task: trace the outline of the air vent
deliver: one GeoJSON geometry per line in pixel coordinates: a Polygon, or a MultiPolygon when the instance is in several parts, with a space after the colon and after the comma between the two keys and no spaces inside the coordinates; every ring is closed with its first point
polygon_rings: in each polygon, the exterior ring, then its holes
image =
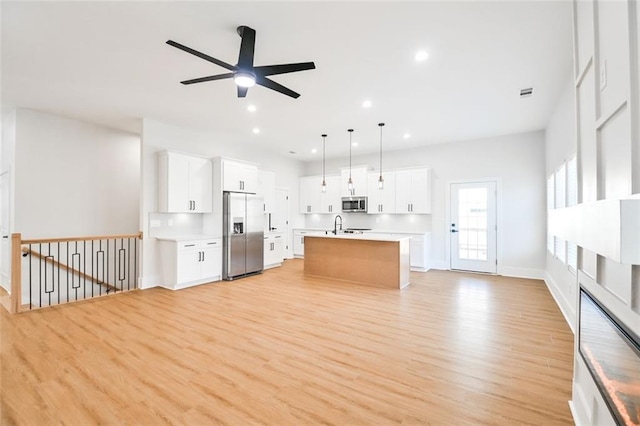
{"type": "Polygon", "coordinates": [[[520,97],[527,97],[532,95],[533,89],[534,88],[526,88],[520,90],[520,97]]]}

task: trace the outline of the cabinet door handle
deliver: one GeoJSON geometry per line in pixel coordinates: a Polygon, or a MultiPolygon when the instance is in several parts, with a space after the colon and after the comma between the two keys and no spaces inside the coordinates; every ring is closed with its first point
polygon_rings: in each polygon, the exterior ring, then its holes
{"type": "Polygon", "coordinates": [[[184,247],[193,247],[196,245],[194,244],[188,244],[184,245],[184,247]]]}
{"type": "Polygon", "coordinates": [[[205,259],[205,253],[203,250],[202,255],[202,260],[204,263],[205,259]]]}

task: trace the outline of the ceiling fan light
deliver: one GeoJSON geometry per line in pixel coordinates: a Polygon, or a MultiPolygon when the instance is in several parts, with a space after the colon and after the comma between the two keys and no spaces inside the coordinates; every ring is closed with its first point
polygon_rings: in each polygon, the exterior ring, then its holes
{"type": "Polygon", "coordinates": [[[255,77],[253,74],[244,72],[239,72],[234,75],[234,81],[236,85],[242,87],[249,88],[254,86],[256,82],[255,77]]]}

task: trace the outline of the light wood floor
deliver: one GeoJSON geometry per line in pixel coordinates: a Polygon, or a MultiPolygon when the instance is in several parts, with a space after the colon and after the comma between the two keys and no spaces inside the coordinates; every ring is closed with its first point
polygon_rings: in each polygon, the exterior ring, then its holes
{"type": "Polygon", "coordinates": [[[2,310],[2,424],[76,424],[232,424],[308,425],[313,424],[361,425],[425,424],[438,425],[573,425],[567,402],[571,393],[573,336],[543,282],[539,281],[437,271],[411,274],[413,284],[403,290],[372,288],[304,276],[302,260],[288,260],[284,266],[255,277],[206,285],[175,292],[163,289],[137,291],[103,299],[12,316],[2,310]]]}

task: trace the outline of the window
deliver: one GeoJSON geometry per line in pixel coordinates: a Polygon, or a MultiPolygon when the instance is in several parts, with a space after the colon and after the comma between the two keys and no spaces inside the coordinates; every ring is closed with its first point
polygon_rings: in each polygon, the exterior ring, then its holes
{"type": "Polygon", "coordinates": [[[577,167],[577,161],[576,156],[574,156],[568,160],[566,173],[567,175],[566,189],[567,193],[567,206],[575,206],[578,202],[578,190],[577,167]]]}
{"type": "Polygon", "coordinates": [[[565,161],[555,173],[555,208],[561,208],[566,206],[566,164],[565,161]]]}
{"type": "Polygon", "coordinates": [[[564,263],[566,262],[565,241],[562,239],[558,237],[554,237],[554,241],[555,255],[558,259],[559,260],[564,263]]]}
{"type": "Polygon", "coordinates": [[[577,270],[577,245],[571,242],[567,242],[567,265],[568,265],[571,272],[575,274],[577,270]]]}
{"type": "Polygon", "coordinates": [[[552,173],[547,179],[547,210],[550,210],[555,208],[555,198],[554,191],[555,187],[554,174],[552,173]]]}

